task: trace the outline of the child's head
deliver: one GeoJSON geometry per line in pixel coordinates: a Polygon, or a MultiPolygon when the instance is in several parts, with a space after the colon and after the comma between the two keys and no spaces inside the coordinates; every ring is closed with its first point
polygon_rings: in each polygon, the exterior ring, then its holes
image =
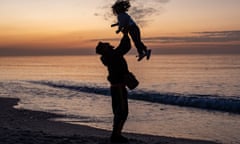
{"type": "Polygon", "coordinates": [[[128,10],[130,7],[131,6],[129,0],[117,0],[113,6],[112,7],[113,12],[116,16],[117,15],[120,13],[122,13],[128,11],[128,10]]]}

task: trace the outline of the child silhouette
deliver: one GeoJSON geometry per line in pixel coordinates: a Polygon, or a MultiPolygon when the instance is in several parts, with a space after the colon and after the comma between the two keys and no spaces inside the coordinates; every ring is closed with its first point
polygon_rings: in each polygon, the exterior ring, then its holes
{"type": "Polygon", "coordinates": [[[138,53],[138,61],[141,61],[146,55],[147,60],[149,60],[151,54],[151,50],[150,49],[148,50],[141,40],[141,36],[139,27],[137,25],[131,17],[126,13],[131,6],[129,1],[125,0],[127,1],[121,0],[120,2],[119,0],[112,6],[113,14],[117,16],[118,22],[114,24],[111,25],[111,27],[118,26],[118,30],[116,32],[117,34],[122,31],[123,32],[128,32],[130,35],[137,49],[138,53]]]}

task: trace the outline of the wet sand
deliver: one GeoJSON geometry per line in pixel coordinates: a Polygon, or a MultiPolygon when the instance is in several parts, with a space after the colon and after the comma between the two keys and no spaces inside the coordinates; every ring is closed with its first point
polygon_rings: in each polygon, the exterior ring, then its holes
{"type": "MultiPolygon", "coordinates": [[[[5,98],[0,98],[0,144],[110,144],[109,137],[111,133],[110,131],[103,130],[81,125],[76,125],[53,121],[50,119],[65,117],[61,115],[58,115],[44,112],[27,110],[17,109],[13,108],[14,105],[17,105],[19,99],[5,98]]],[[[146,135],[129,133],[124,133],[124,136],[128,137],[130,141],[129,144],[217,144],[214,142],[199,140],[185,139],[179,138],[159,136],[146,135]]]]}

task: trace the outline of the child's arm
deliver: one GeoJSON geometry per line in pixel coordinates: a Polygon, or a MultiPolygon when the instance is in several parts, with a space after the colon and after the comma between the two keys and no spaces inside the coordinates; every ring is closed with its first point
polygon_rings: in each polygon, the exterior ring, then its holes
{"type": "MultiPolygon", "coordinates": [[[[119,23],[114,23],[116,24],[112,24],[111,27],[119,26],[119,23]]],[[[121,33],[121,29],[119,29],[116,31],[117,35],[120,31],[121,33]]]]}
{"type": "Polygon", "coordinates": [[[114,27],[119,25],[119,23],[114,23],[116,24],[112,24],[111,27],[114,27]]]}
{"type": "Polygon", "coordinates": [[[119,29],[115,31],[117,32],[115,33],[119,34],[118,33],[122,31],[119,29]]]}

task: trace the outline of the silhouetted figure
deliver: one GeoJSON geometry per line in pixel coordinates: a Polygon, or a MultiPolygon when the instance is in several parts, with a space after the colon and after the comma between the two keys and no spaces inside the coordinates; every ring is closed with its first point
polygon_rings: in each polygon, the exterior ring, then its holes
{"type": "Polygon", "coordinates": [[[147,48],[143,43],[141,40],[141,36],[139,27],[137,25],[130,16],[126,13],[130,7],[131,6],[129,2],[130,1],[119,1],[119,0],[112,6],[113,14],[117,16],[118,21],[116,24],[112,24],[111,27],[118,26],[118,30],[115,32],[118,33],[122,31],[128,31],[137,49],[138,53],[138,61],[142,60],[145,56],[147,56],[147,60],[149,59],[151,54],[151,49],[147,50],[147,48]]]}
{"type": "Polygon", "coordinates": [[[118,47],[114,49],[115,48],[108,43],[104,43],[100,42],[99,43],[96,48],[96,53],[101,55],[101,60],[104,65],[108,68],[109,76],[108,74],[108,79],[111,84],[111,89],[110,87],[112,99],[112,108],[114,116],[113,130],[112,133],[111,138],[111,142],[128,142],[128,139],[122,136],[121,134],[123,127],[128,115],[128,99],[127,101],[128,93],[126,87],[124,83],[124,76],[129,73],[128,66],[126,60],[124,59],[124,55],[129,51],[131,47],[130,40],[127,34],[124,34],[124,35],[118,47]]]}

